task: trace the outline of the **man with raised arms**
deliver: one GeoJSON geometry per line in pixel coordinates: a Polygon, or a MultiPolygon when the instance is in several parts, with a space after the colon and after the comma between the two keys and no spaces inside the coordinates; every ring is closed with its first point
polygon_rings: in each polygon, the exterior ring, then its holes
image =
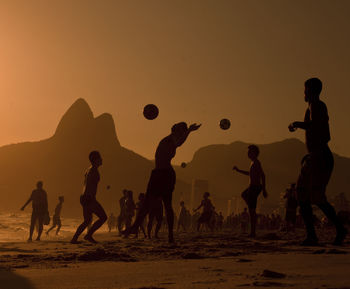
{"type": "Polygon", "coordinates": [[[176,149],[184,143],[191,132],[196,130],[202,125],[192,124],[188,128],[186,122],[181,122],[174,125],[171,130],[171,134],[161,140],[157,148],[155,155],[155,168],[152,172],[149,181],[146,193],[146,199],[145,206],[141,208],[132,227],[129,229],[123,232],[126,236],[133,233],[136,233],[144,218],[148,213],[151,206],[152,199],[156,198],[160,196],[163,202],[166,214],[168,226],[168,239],[170,243],[174,242],[173,232],[174,218],[174,214],[172,206],[172,195],[176,181],[176,175],[170,161],[176,156],[176,149]]]}

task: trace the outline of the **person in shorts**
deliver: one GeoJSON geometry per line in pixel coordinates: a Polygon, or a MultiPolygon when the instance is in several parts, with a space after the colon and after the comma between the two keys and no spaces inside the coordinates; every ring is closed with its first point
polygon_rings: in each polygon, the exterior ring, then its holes
{"type": "Polygon", "coordinates": [[[256,214],[257,200],[260,193],[263,192],[263,195],[266,199],[267,195],[265,182],[265,174],[262,168],[260,161],[258,160],[259,152],[259,148],[255,145],[249,145],[248,148],[248,157],[252,160],[249,172],[247,171],[241,170],[236,166],[233,167],[233,170],[245,175],[249,176],[250,181],[249,186],[241,195],[248,207],[250,218],[251,227],[251,231],[249,236],[253,238],[256,236],[256,226],[257,218],[256,214]]]}

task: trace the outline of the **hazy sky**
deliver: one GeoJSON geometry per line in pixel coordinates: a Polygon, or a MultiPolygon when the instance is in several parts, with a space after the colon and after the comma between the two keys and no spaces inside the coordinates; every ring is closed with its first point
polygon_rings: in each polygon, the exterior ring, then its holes
{"type": "Polygon", "coordinates": [[[32,1],[0,0],[0,145],[24,141],[45,139],[53,134],[62,115],[77,98],[86,98],[96,115],[106,112],[113,114],[119,139],[122,145],[152,159],[158,141],[168,133],[172,124],[179,121],[200,122],[204,124],[178,152],[176,162],[189,161],[198,147],[215,143],[228,143],[238,140],[250,142],[265,143],[295,136],[303,138],[302,131],[291,135],[286,128],[291,121],[303,118],[306,105],[303,101],[303,83],[306,78],[317,76],[323,80],[325,86],[322,97],[328,105],[332,137],[331,145],[335,152],[350,157],[349,114],[350,40],[350,1],[319,1],[295,0],[257,1],[211,0],[155,1],[147,0],[131,1],[94,1],[82,0],[32,1]],[[156,103],[161,112],[155,121],[146,121],[142,115],[143,106],[148,103],[156,103]],[[230,118],[233,126],[227,132],[218,128],[220,118],[230,118]]]}

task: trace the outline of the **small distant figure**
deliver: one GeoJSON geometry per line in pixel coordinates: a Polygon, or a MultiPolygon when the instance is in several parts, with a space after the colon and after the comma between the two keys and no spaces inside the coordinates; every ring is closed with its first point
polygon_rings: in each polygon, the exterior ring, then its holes
{"type": "Polygon", "coordinates": [[[129,190],[127,193],[127,197],[125,203],[125,225],[127,229],[131,227],[132,219],[134,217],[135,213],[136,206],[133,197],[133,192],[129,190]]]}
{"type": "Polygon", "coordinates": [[[180,204],[180,211],[179,215],[177,228],[177,232],[179,232],[180,228],[181,226],[183,230],[185,232],[186,232],[187,220],[187,210],[185,206],[185,202],[183,201],[181,201],[180,204]]]}
{"type": "Polygon", "coordinates": [[[249,222],[249,214],[246,207],[245,209],[244,207],[244,211],[241,213],[240,217],[241,227],[241,231],[244,235],[247,231],[249,222]]]}
{"type": "Polygon", "coordinates": [[[174,214],[172,206],[172,195],[176,181],[176,175],[170,161],[175,157],[177,148],[181,146],[186,140],[189,134],[194,131],[198,130],[201,125],[193,124],[188,127],[185,122],[181,122],[174,125],[171,130],[171,134],[161,140],[157,148],[155,155],[155,168],[152,172],[149,181],[146,193],[146,202],[144,207],[140,210],[132,227],[124,232],[122,233],[126,236],[137,233],[138,229],[145,217],[149,212],[153,200],[157,200],[157,198],[161,198],[165,208],[168,226],[168,241],[173,244],[174,240],[173,232],[174,220],[174,214]]]}
{"type": "Polygon", "coordinates": [[[121,235],[121,233],[123,229],[124,224],[125,226],[126,216],[126,206],[125,206],[127,198],[128,192],[127,188],[126,190],[125,188],[123,191],[123,196],[120,198],[119,203],[120,209],[120,213],[118,217],[118,230],[121,235]]]}
{"type": "Polygon", "coordinates": [[[222,212],[219,212],[218,216],[217,217],[217,225],[216,223],[218,231],[222,231],[223,229],[224,220],[224,216],[223,216],[222,212]]]}
{"type": "MultiPolygon", "coordinates": [[[[145,199],[146,201],[145,193],[140,193],[138,197],[138,202],[136,204],[136,213],[138,213],[141,208],[145,205],[145,199]]],[[[145,231],[145,227],[144,223],[146,222],[143,222],[140,226],[140,228],[142,232],[143,233],[145,238],[147,238],[147,236],[145,231]]],[[[136,238],[138,237],[138,233],[137,231],[136,238]]]]}
{"type": "Polygon", "coordinates": [[[113,213],[111,213],[108,218],[108,219],[107,223],[108,227],[110,233],[114,227],[115,229],[116,225],[116,218],[113,213]]]}
{"type": "Polygon", "coordinates": [[[286,191],[285,196],[284,194],[284,199],[286,199],[286,205],[285,203],[286,213],[285,219],[286,225],[286,230],[287,232],[292,231],[294,231],[296,223],[296,219],[298,203],[296,193],[296,185],[294,182],[286,191]]]}
{"type": "Polygon", "coordinates": [[[80,202],[83,208],[83,212],[84,220],[82,224],[78,227],[76,232],[71,241],[72,244],[77,244],[79,237],[82,233],[88,226],[92,219],[92,215],[94,214],[99,218],[93,224],[86,235],[85,235],[84,239],[92,243],[97,243],[97,241],[93,238],[93,234],[106,222],[107,216],[103,208],[100,204],[96,199],[97,188],[100,180],[100,175],[98,169],[102,164],[102,157],[98,151],[92,151],[89,155],[89,159],[91,163],[91,167],[87,171],[85,175],[84,188],[83,194],[80,198],[80,202]]]}
{"type": "Polygon", "coordinates": [[[56,234],[57,236],[60,230],[62,225],[61,220],[61,214],[62,206],[64,202],[64,198],[65,197],[61,196],[58,198],[59,202],[56,207],[55,210],[55,212],[53,218],[53,224],[51,228],[50,227],[46,233],[48,235],[50,231],[57,227],[56,234]]]}
{"type": "Polygon", "coordinates": [[[337,232],[333,245],[341,245],[346,237],[347,231],[337,216],[336,212],[332,205],[327,200],[326,193],[326,189],[332,173],[334,165],[333,155],[328,146],[330,139],[329,118],[326,104],[320,100],[320,94],[322,90],[322,82],[317,78],[310,78],[304,84],[304,100],[309,104],[305,114],[304,121],[297,121],[290,124],[288,128],[292,132],[299,128],[305,130],[306,142],[308,153],[302,160],[302,166],[297,185],[297,191],[301,214],[304,220],[307,236],[301,245],[310,246],[318,245],[318,239],[315,230],[313,217],[312,204],[316,204],[336,227],[337,232]]]}
{"type": "Polygon", "coordinates": [[[251,231],[249,237],[254,238],[256,235],[256,224],[257,220],[256,213],[257,199],[262,190],[264,198],[267,198],[267,195],[265,181],[265,175],[260,162],[258,159],[259,153],[259,148],[255,145],[250,145],[248,148],[248,157],[252,160],[251,165],[249,171],[240,170],[236,165],[232,169],[242,174],[249,176],[250,179],[249,186],[242,194],[242,197],[247,204],[249,211],[251,227],[251,231]]]}
{"type": "Polygon", "coordinates": [[[203,209],[202,213],[199,218],[197,222],[197,231],[201,230],[200,229],[200,226],[203,224],[207,225],[207,228],[208,226],[212,232],[214,229],[212,225],[212,218],[214,210],[214,207],[210,199],[209,198],[210,194],[209,192],[205,192],[203,196],[203,201],[202,199],[201,203],[198,208],[194,209],[194,212],[198,211],[199,209],[203,207],[203,209]]]}
{"type": "Polygon", "coordinates": [[[34,230],[35,225],[38,221],[38,235],[36,241],[40,241],[41,235],[43,230],[43,226],[45,215],[48,214],[48,205],[47,194],[45,190],[43,188],[43,183],[42,181],[38,181],[35,189],[28,200],[21,209],[23,211],[27,205],[31,202],[32,202],[32,213],[31,220],[29,237],[28,242],[32,242],[32,238],[34,230]]]}

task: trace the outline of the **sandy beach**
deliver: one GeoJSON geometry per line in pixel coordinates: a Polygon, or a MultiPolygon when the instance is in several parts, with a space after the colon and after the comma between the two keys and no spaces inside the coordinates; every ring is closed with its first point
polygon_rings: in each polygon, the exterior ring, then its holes
{"type": "Polygon", "coordinates": [[[241,234],[232,232],[214,233],[191,233],[178,235],[176,245],[168,245],[164,234],[162,240],[126,239],[118,237],[116,233],[98,233],[95,238],[102,242],[96,245],[84,242],[78,245],[69,244],[68,239],[60,240],[48,240],[30,243],[1,243],[0,288],[5,289],[13,288],[34,289],[63,289],[140,288],[236,288],[245,287],[280,288],[284,287],[305,288],[350,288],[350,280],[348,276],[350,271],[350,247],[349,238],[342,248],[329,245],[334,232],[330,231],[322,241],[320,247],[302,247],[298,245],[304,233],[299,230],[295,235],[261,231],[257,239],[252,240],[241,234]]]}

